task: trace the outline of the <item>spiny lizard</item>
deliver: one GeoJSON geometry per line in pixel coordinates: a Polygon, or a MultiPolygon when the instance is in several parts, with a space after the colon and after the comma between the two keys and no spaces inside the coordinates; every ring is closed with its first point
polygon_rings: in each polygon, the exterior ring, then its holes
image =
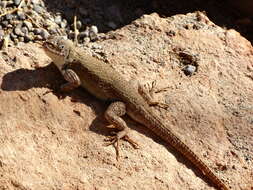
{"type": "Polygon", "coordinates": [[[83,87],[98,98],[107,101],[111,102],[105,113],[105,117],[109,123],[121,130],[111,139],[111,144],[116,144],[117,146],[120,139],[127,139],[132,145],[137,146],[137,144],[128,137],[127,133],[129,130],[125,121],[120,117],[126,114],[130,116],[134,120],[142,124],[151,130],[157,135],[168,143],[173,147],[192,163],[220,190],[230,190],[212,171],[190,148],[171,131],[170,127],[163,122],[159,115],[153,112],[150,106],[152,106],[160,103],[153,101],[152,90],[148,89],[148,85],[139,85],[135,88],[118,73],[107,64],[97,59],[78,50],[71,41],[59,36],[51,36],[43,45],[46,53],[50,57],[61,72],[67,82],[61,86],[61,89],[65,91],[73,89],[79,86],[83,87]]]}

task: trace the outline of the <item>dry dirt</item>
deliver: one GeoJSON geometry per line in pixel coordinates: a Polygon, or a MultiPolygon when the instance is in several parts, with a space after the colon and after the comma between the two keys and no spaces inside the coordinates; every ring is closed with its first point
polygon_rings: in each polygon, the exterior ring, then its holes
{"type": "MultiPolygon", "coordinates": [[[[97,100],[81,88],[65,94],[57,91],[51,92],[64,82],[60,74],[43,51],[39,44],[24,44],[17,47],[12,47],[0,54],[0,166],[0,189],[32,190],[105,189],[156,189],[183,190],[187,189],[209,190],[213,189],[197,171],[179,154],[144,127],[125,117],[132,130],[131,135],[140,144],[140,149],[135,150],[127,142],[122,142],[120,149],[121,160],[116,161],[115,150],[112,146],[107,147],[103,146],[104,138],[109,135],[110,130],[106,128],[107,123],[103,116],[106,104],[97,100]]],[[[160,99],[170,105],[169,110],[160,110],[161,116],[178,136],[197,153],[202,160],[233,190],[253,190],[253,184],[253,49],[250,43],[237,32],[233,30],[226,30],[217,26],[201,13],[193,13],[185,15],[178,15],[167,18],[161,18],[156,14],[146,15],[126,26],[113,32],[107,33],[106,37],[83,48],[95,56],[105,61],[118,71],[128,80],[157,80],[159,87],[168,87],[167,91],[159,94],[160,99]],[[191,76],[186,76],[182,70],[187,64],[195,65],[198,70],[191,76]]]]}

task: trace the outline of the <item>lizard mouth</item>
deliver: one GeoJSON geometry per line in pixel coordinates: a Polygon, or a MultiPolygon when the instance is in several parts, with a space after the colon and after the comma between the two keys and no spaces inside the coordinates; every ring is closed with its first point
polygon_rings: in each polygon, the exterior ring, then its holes
{"type": "Polygon", "coordinates": [[[60,49],[58,47],[51,43],[47,41],[43,43],[43,48],[48,51],[49,51],[54,54],[59,55],[61,55],[62,54],[60,49]]]}

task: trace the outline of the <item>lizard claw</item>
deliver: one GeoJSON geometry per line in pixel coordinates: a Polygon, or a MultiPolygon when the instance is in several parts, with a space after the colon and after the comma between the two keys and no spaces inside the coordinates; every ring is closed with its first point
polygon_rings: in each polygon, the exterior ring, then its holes
{"type": "Polygon", "coordinates": [[[107,137],[104,141],[108,141],[107,142],[103,144],[106,146],[108,146],[113,145],[116,151],[116,159],[118,162],[119,158],[119,137],[118,139],[117,135],[113,136],[111,136],[107,137]]]}
{"type": "Polygon", "coordinates": [[[124,135],[124,136],[120,138],[117,134],[117,133],[114,132],[115,135],[107,137],[104,141],[105,141],[107,142],[103,144],[106,146],[108,146],[113,145],[116,151],[116,158],[118,162],[119,158],[119,145],[120,139],[122,139],[129,142],[133,147],[133,148],[137,149],[139,148],[138,143],[137,143],[133,140],[127,135],[124,135]]]}

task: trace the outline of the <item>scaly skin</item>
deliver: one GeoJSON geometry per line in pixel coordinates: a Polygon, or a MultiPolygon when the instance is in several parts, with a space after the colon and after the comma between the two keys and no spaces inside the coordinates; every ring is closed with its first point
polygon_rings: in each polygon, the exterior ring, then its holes
{"type": "MultiPolygon", "coordinates": [[[[170,130],[170,127],[163,123],[161,118],[151,109],[151,105],[144,97],[149,95],[139,93],[145,91],[141,86],[137,87],[130,85],[129,83],[107,64],[82,52],[78,51],[70,40],[63,39],[62,37],[52,37],[44,43],[44,48],[46,52],[52,59],[61,72],[68,83],[62,86],[62,90],[70,90],[79,86],[80,85],[98,98],[103,100],[112,102],[105,114],[106,119],[112,124],[122,130],[113,139],[113,143],[117,143],[119,139],[124,138],[130,140],[127,134],[128,128],[125,122],[121,117],[122,115],[127,114],[133,119],[150,129],[173,147],[198,168],[217,189],[224,190],[230,190],[195,153],[181,140],[170,130]]],[[[133,144],[135,142],[129,141],[133,144]]]]}

